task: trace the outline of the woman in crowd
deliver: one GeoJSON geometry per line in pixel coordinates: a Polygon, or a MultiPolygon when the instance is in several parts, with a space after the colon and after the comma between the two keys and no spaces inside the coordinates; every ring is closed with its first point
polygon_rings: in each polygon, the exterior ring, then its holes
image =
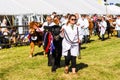
{"type": "Polygon", "coordinates": [[[65,71],[64,71],[66,74],[69,73],[69,64],[71,60],[72,73],[75,74],[76,72],[76,56],[78,56],[79,52],[79,42],[80,44],[79,34],[78,27],[74,24],[76,24],[76,16],[72,14],[71,14],[68,19],[68,20],[67,24],[63,25],[61,30],[64,36],[62,43],[62,54],[65,58],[65,71]]]}

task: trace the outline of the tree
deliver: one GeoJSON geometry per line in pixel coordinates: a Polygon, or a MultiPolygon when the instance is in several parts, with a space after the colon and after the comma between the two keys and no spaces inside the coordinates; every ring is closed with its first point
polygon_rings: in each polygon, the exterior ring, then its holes
{"type": "Polygon", "coordinates": [[[120,3],[116,3],[115,5],[120,7],[120,3]]]}

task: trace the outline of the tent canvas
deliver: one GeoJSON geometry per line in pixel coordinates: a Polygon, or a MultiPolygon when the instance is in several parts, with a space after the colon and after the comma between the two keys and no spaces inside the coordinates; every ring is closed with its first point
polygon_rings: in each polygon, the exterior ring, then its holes
{"type": "Polygon", "coordinates": [[[15,15],[19,14],[17,15],[24,14],[30,14],[32,12],[30,10],[26,8],[12,0],[0,0],[0,15],[15,15]]]}

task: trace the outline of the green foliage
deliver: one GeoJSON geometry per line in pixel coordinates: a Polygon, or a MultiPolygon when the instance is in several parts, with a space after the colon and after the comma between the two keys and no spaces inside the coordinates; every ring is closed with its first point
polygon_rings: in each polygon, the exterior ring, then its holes
{"type": "Polygon", "coordinates": [[[44,57],[42,51],[43,53],[43,49],[36,46],[35,49],[35,50],[34,54],[37,55],[32,58],[27,57],[29,56],[30,47],[29,46],[15,47],[8,49],[4,49],[0,50],[0,80],[119,80],[120,78],[120,39],[118,38],[113,37],[110,39],[103,41],[98,40],[98,37],[92,37],[91,40],[92,40],[91,43],[85,44],[82,45],[81,55],[81,59],[77,59],[77,67],[78,71],[76,75],[74,75],[70,72],[69,74],[64,74],[64,58],[62,57],[61,65],[62,67],[57,69],[56,73],[52,73],[51,71],[51,67],[48,67],[47,64],[47,57],[44,57]]]}
{"type": "Polygon", "coordinates": [[[116,3],[115,5],[120,7],[120,3],[116,3]]]}

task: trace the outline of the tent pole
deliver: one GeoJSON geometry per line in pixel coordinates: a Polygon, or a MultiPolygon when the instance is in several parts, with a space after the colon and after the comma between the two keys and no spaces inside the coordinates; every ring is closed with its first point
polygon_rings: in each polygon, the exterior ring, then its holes
{"type": "Polygon", "coordinates": [[[8,17],[8,16],[5,16],[7,19],[11,27],[11,25],[10,21],[8,17]]]}
{"type": "Polygon", "coordinates": [[[14,27],[14,23],[15,19],[14,21],[14,16],[12,16],[12,24],[14,27]]]}

